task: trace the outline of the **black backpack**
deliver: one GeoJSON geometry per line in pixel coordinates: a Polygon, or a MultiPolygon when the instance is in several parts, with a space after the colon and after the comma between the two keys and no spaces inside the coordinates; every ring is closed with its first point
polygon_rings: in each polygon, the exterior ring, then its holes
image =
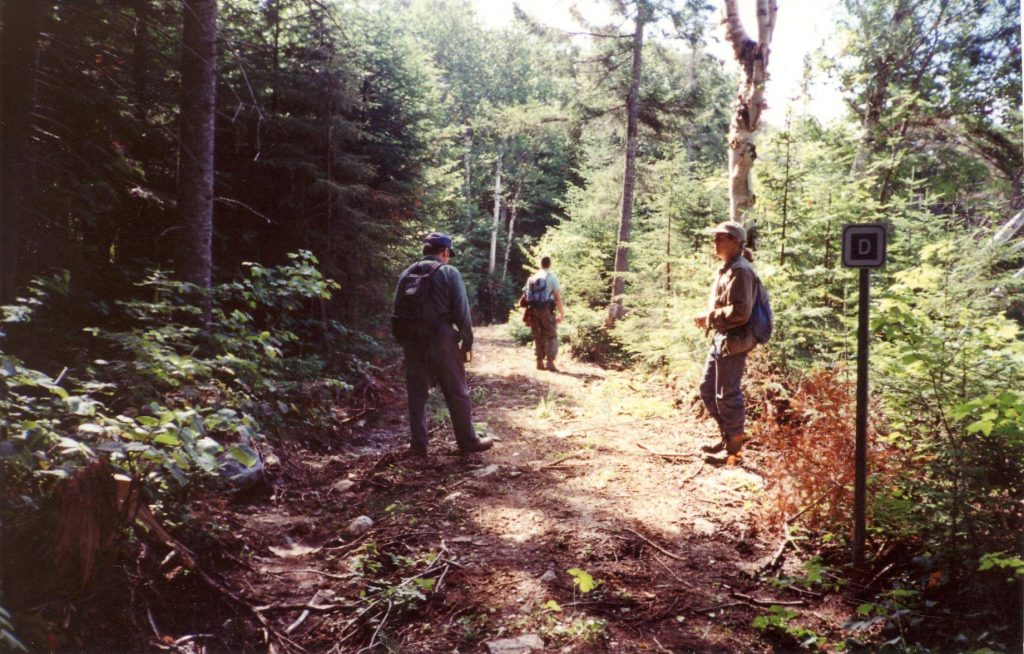
{"type": "Polygon", "coordinates": [[[430,304],[433,283],[431,277],[443,264],[437,261],[423,261],[412,266],[399,282],[395,310],[392,319],[392,334],[401,345],[409,345],[426,341],[432,336],[436,321],[436,316],[432,315],[430,304]]]}
{"type": "Polygon", "coordinates": [[[548,302],[546,282],[546,275],[537,275],[529,279],[525,292],[527,304],[531,309],[540,309],[548,302]]]}

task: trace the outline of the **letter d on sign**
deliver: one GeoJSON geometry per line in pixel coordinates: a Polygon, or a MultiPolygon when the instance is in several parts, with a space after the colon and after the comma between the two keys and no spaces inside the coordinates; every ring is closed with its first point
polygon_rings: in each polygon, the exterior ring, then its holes
{"type": "Polygon", "coordinates": [[[870,254],[873,248],[873,244],[872,240],[865,236],[862,236],[856,240],[857,258],[865,258],[870,254]]]}

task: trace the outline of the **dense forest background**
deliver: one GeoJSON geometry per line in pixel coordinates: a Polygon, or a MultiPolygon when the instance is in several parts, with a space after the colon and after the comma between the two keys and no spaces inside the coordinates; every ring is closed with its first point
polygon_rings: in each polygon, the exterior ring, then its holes
{"type": "MultiPolygon", "coordinates": [[[[160,513],[173,521],[192,488],[228,465],[253,466],[258,439],[329,439],[340,430],[331,406],[360,395],[396,350],[385,330],[396,274],[417,256],[423,235],[435,229],[453,234],[476,321],[522,331],[513,304],[540,254],[551,254],[564,289],[568,316],[562,335],[574,356],[663,378],[689,400],[704,354],[704,336],[692,325],[714,268],[705,230],[729,216],[726,136],[741,70],[709,53],[708,42],[718,34],[718,8],[697,0],[613,2],[611,25],[580,21],[573,34],[546,26],[522,11],[508,28],[486,27],[466,0],[206,0],[4,0],[0,17],[2,140],[0,259],[0,473],[4,479],[4,598],[0,632],[8,645],[35,633],[25,614],[23,541],[44,515],[60,527],[60,501],[102,460],[133,477],[160,513]],[[215,9],[212,111],[212,190],[206,242],[186,219],[182,188],[202,188],[185,110],[194,93],[187,61],[198,52],[184,26],[202,3],[215,9]],[[627,269],[618,268],[630,107],[637,116],[627,269]]],[[[850,371],[857,300],[855,275],[841,267],[838,234],[846,223],[881,222],[890,227],[889,265],[874,274],[871,540],[892,565],[872,618],[900,625],[898,645],[909,651],[961,636],[963,652],[1006,647],[1019,636],[1024,470],[1024,218],[1019,5],[1008,0],[846,0],[836,18],[840,54],[807,58],[807,87],[759,133],[754,176],[757,270],[772,294],[777,333],[748,381],[760,440],[779,447],[779,462],[764,519],[777,524],[800,509],[806,530],[840,550],[852,497],[850,371]],[[825,125],[806,110],[812,78],[841,86],[850,111],[825,125]]],[[[87,586],[93,562],[62,550],[49,559],[55,574],[87,586]]]]}

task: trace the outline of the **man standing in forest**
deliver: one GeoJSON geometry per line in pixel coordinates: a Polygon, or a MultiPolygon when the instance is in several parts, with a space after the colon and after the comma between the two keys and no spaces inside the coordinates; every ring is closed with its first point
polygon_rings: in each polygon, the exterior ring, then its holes
{"type": "Polygon", "coordinates": [[[559,282],[555,274],[550,270],[551,258],[545,255],[541,260],[541,269],[529,278],[523,292],[526,297],[527,305],[531,313],[531,328],[535,346],[536,362],[537,369],[558,372],[555,363],[558,347],[557,324],[564,319],[564,311],[559,282]],[[555,308],[558,312],[556,317],[555,308]]]}
{"type": "Polygon", "coordinates": [[[392,324],[394,336],[403,347],[406,371],[406,380],[411,436],[410,452],[419,455],[427,454],[428,440],[426,408],[431,383],[437,382],[445,398],[460,454],[488,451],[494,443],[490,438],[478,438],[472,423],[472,405],[466,380],[465,363],[471,359],[473,332],[466,290],[460,272],[448,263],[454,253],[451,237],[435,231],[425,238],[423,248],[423,258],[406,269],[399,278],[394,305],[392,324]]]}
{"type": "Polygon", "coordinates": [[[705,452],[716,453],[727,450],[727,465],[734,465],[747,438],[745,434],[745,410],[741,384],[748,353],[758,342],[748,326],[758,287],[757,277],[751,265],[753,254],[745,248],[746,232],[740,223],[728,221],[720,224],[713,230],[715,253],[722,265],[710,290],[708,310],[695,316],[695,324],[707,332],[714,331],[714,336],[699,389],[701,398],[709,413],[718,424],[722,440],[716,445],[703,447],[705,452]]]}

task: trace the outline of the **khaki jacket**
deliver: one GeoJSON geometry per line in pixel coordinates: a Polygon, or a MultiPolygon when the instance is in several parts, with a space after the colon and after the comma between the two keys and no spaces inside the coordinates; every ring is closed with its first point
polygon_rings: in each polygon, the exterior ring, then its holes
{"type": "Polygon", "coordinates": [[[721,357],[748,352],[756,346],[756,340],[747,325],[755,300],[757,289],[756,274],[750,262],[740,254],[720,269],[711,288],[709,303],[708,329],[715,331],[713,352],[717,352],[721,357]]]}

